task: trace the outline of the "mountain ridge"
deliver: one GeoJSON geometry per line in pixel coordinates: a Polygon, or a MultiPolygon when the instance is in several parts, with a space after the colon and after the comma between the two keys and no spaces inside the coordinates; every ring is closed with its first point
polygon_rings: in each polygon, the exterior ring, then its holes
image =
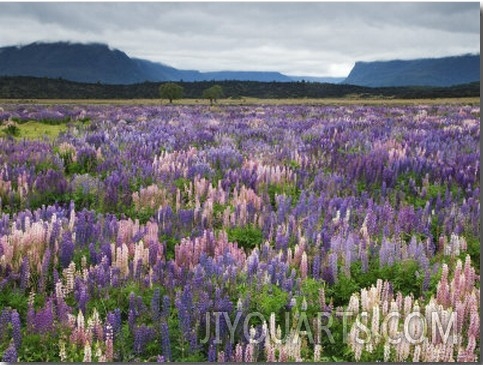
{"type": "Polygon", "coordinates": [[[318,83],[349,84],[368,87],[421,86],[449,86],[479,81],[479,55],[468,55],[429,59],[378,61],[370,62],[357,61],[347,78],[299,76],[290,76],[274,71],[227,71],[201,72],[197,70],[183,70],[164,64],[138,58],[130,57],[125,53],[102,43],[44,42],[35,42],[27,45],[8,46],[0,48],[0,76],[23,76],[56,78],[85,83],[98,83],[114,85],[126,85],[147,82],[175,82],[222,81],[227,80],[269,82],[314,82],[318,83]]]}
{"type": "Polygon", "coordinates": [[[293,80],[289,77],[278,72],[270,71],[234,71],[202,72],[195,70],[180,70],[168,65],[137,58],[131,58],[125,53],[101,43],[85,43],[57,42],[51,43],[35,42],[24,46],[8,46],[0,48],[0,76],[23,76],[60,78],[72,81],[88,83],[97,82],[108,84],[132,84],[149,81],[155,82],[164,81],[200,81],[232,79],[242,81],[268,81],[289,82],[293,80]]]}
{"type": "Polygon", "coordinates": [[[439,86],[443,87],[479,81],[480,79],[480,54],[466,54],[466,55],[442,57],[443,58],[424,58],[409,60],[397,60],[365,62],[361,61],[357,61],[350,73],[343,83],[369,87],[404,86],[439,86]]]}

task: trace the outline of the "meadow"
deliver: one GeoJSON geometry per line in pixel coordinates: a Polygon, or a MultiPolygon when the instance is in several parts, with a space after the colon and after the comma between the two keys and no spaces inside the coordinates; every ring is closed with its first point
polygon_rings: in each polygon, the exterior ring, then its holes
{"type": "Polygon", "coordinates": [[[151,361],[269,362],[306,361],[379,361],[472,362],[480,360],[480,107],[474,100],[401,102],[397,101],[286,102],[262,103],[249,101],[244,106],[238,101],[210,107],[204,102],[157,104],[66,102],[0,103],[0,130],[0,360],[5,361],[151,361]]]}

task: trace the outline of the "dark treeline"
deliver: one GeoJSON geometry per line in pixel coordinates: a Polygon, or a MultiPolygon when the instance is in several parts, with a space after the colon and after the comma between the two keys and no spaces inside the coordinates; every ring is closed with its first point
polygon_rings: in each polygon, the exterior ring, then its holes
{"type": "MultiPolygon", "coordinates": [[[[382,97],[387,98],[401,98],[405,99],[422,98],[480,97],[480,82],[448,87],[381,87],[373,88],[342,84],[333,84],[309,82],[267,82],[245,81],[203,81],[201,82],[177,82],[184,88],[184,98],[201,99],[204,90],[216,84],[222,86],[225,97],[234,99],[246,97],[267,98],[337,98],[352,96],[366,98],[382,97]]],[[[0,98],[7,99],[154,99],[159,98],[159,82],[149,82],[127,85],[109,85],[97,83],[80,83],[59,79],[27,77],[0,77],[0,98]]]]}

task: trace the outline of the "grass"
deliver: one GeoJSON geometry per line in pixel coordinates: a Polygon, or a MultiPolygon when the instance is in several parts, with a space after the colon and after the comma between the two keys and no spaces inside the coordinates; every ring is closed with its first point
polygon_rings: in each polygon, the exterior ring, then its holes
{"type": "Polygon", "coordinates": [[[18,136],[15,137],[18,139],[31,139],[29,140],[47,138],[51,140],[55,139],[60,133],[67,130],[67,124],[53,125],[49,125],[34,121],[16,125],[20,131],[18,136]]]}

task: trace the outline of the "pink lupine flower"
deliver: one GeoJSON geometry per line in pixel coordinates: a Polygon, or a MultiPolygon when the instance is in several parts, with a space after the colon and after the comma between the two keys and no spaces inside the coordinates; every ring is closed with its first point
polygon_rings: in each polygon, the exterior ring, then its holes
{"type": "Polygon", "coordinates": [[[235,347],[234,361],[237,362],[244,362],[243,348],[241,344],[237,343],[235,347]]]}

